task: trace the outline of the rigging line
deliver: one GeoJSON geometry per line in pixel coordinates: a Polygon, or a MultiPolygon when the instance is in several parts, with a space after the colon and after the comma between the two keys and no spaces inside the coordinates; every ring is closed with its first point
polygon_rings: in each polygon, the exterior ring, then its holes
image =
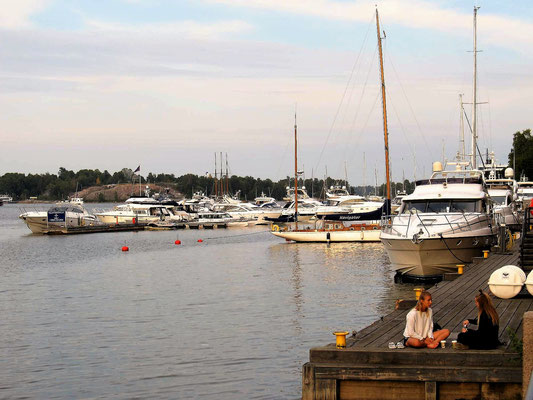
{"type": "Polygon", "coordinates": [[[408,146],[412,156],[414,157],[414,150],[412,145],[407,136],[404,126],[401,121],[397,110],[391,96],[389,91],[388,95],[387,96],[392,107],[399,124],[402,132],[404,136],[406,142],[408,146]]]}
{"type": "Polygon", "coordinates": [[[411,104],[407,96],[401,81],[392,61],[392,60],[388,54],[387,52],[386,54],[387,58],[397,79],[403,94],[409,107],[409,108],[418,128],[419,133],[423,140],[426,147],[429,152],[433,160],[434,158],[433,154],[431,150],[431,149],[428,144],[426,138],[422,132],[422,130],[418,121],[415,114],[411,104]]]}
{"type": "Polygon", "coordinates": [[[326,140],[324,144],[320,153],[318,161],[315,168],[318,171],[323,153],[336,122],[339,113],[342,105],[356,66],[358,63],[370,29],[370,27],[373,22],[374,17],[373,15],[368,25],[367,30],[361,48],[354,64],[351,71],[349,79],[347,83],[336,112],[334,118],[327,135],[326,140]]]}
{"type": "MultiPolygon", "coordinates": [[[[346,156],[349,149],[351,153],[351,141],[355,127],[356,122],[361,106],[371,74],[374,64],[378,50],[378,45],[376,45],[374,53],[368,70],[367,75],[356,110],[356,112],[349,130],[348,133],[349,133],[347,145],[344,148],[344,159],[346,159],[346,156]]],[[[356,135],[356,139],[359,139],[358,135],[356,135]]],[[[373,113],[373,107],[370,112],[373,113]]],[[[362,130],[359,134],[362,134],[362,130]]]]}

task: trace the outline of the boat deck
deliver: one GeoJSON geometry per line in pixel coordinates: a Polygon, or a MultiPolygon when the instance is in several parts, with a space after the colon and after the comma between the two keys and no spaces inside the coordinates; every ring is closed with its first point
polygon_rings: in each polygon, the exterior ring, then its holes
{"type": "Polygon", "coordinates": [[[477,317],[474,298],[480,288],[488,292],[488,283],[491,272],[507,264],[518,265],[518,248],[511,254],[493,254],[487,259],[477,259],[465,268],[465,273],[454,280],[441,282],[428,290],[432,293],[434,321],[453,332],[448,339],[446,348],[428,349],[389,349],[388,343],[402,341],[406,315],[414,305],[414,301],[400,302],[398,309],[348,338],[346,349],[337,349],[334,344],[310,349],[310,361],[303,366],[303,399],[383,399],[408,398],[413,399],[482,398],[521,398],[522,360],[515,343],[522,338],[523,315],[527,311],[533,311],[533,297],[522,292],[514,298],[506,300],[492,297],[500,318],[500,341],[505,343],[496,350],[460,350],[451,348],[451,340],[456,338],[465,319],[477,317]],[[491,397],[487,393],[500,393],[491,397]]]}

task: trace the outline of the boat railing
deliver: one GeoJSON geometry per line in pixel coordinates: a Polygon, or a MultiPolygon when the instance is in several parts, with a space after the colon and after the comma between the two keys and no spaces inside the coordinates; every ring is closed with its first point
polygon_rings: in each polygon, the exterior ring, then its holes
{"type": "MultiPolygon", "coordinates": [[[[411,224],[417,221],[419,226],[425,230],[431,236],[430,228],[438,227],[440,228],[446,226],[450,228],[452,234],[467,229],[471,231],[478,225],[487,222],[491,225],[489,216],[482,217],[485,215],[478,213],[456,213],[434,214],[442,218],[440,223],[435,218],[430,222],[416,211],[411,214],[406,214],[383,216],[381,222],[381,226],[383,231],[390,234],[394,234],[402,237],[406,237],[410,231],[411,224]],[[454,220],[452,219],[454,216],[461,217],[454,220]]],[[[440,233],[446,233],[443,232],[436,231],[440,233]]]]}

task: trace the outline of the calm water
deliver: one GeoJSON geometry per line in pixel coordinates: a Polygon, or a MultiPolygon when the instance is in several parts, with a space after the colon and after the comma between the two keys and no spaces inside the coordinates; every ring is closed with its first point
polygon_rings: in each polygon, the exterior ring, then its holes
{"type": "Polygon", "coordinates": [[[393,309],[395,299],[413,297],[412,286],[394,284],[387,257],[381,244],[288,244],[266,232],[265,227],[220,230],[186,231],[127,232],[64,236],[34,236],[18,217],[20,210],[18,204],[0,206],[0,398],[73,398],[250,399],[297,399],[301,392],[301,367],[308,359],[308,348],[334,342],[332,331],[360,329],[393,309]],[[120,252],[122,245],[130,246],[129,253],[120,252]],[[178,237],[182,242],[181,247],[173,244],[178,237]]]}

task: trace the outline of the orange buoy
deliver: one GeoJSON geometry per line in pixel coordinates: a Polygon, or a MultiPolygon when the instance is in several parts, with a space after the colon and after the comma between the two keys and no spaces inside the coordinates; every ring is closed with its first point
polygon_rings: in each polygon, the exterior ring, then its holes
{"type": "Polygon", "coordinates": [[[122,249],[123,252],[125,252],[129,251],[129,248],[127,246],[123,246],[122,249]]]}
{"type": "Polygon", "coordinates": [[[180,245],[181,243],[181,241],[180,240],[176,240],[175,243],[176,245],[180,245]]]}
{"type": "Polygon", "coordinates": [[[200,243],[204,241],[202,239],[198,239],[199,244],[200,243]]]}

